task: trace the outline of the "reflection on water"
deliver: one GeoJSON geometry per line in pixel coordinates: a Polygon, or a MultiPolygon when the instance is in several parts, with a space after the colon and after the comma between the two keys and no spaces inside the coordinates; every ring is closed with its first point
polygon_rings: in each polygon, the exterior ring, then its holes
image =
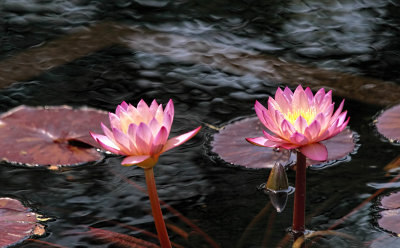
{"type": "MultiPolygon", "coordinates": [[[[279,84],[294,85],[303,80],[315,89],[323,86],[334,89],[336,97],[347,97],[346,106],[351,117],[350,127],[360,135],[360,149],[348,160],[326,170],[308,171],[308,229],[325,230],[372,194],[379,188],[394,176],[385,174],[382,168],[399,153],[399,147],[380,141],[370,125],[374,116],[384,105],[393,104],[399,100],[399,4],[395,1],[372,0],[302,1],[178,1],[144,0],[126,1],[45,1],[7,0],[1,2],[0,35],[0,83],[3,88],[0,93],[0,107],[3,112],[17,105],[86,105],[112,111],[122,100],[134,103],[142,98],[148,101],[155,98],[162,103],[173,97],[177,111],[172,132],[181,133],[200,123],[217,126],[239,117],[252,115],[254,100],[266,101],[279,84]]],[[[114,223],[118,222],[155,232],[147,197],[124,179],[144,185],[142,171],[133,167],[127,168],[119,166],[120,158],[111,157],[98,164],[62,172],[37,171],[11,167],[5,164],[0,169],[1,183],[0,194],[25,200],[45,215],[54,217],[54,221],[47,223],[49,235],[40,240],[68,247],[108,247],[92,239],[85,231],[90,227],[100,228],[156,242],[153,238],[114,223]]],[[[155,172],[161,198],[192,220],[223,247],[234,247],[240,239],[240,247],[273,247],[282,241],[291,222],[292,200],[290,196],[285,210],[275,218],[267,211],[252,228],[245,229],[269,201],[257,192],[257,186],[265,181],[268,171],[250,171],[232,168],[208,156],[209,140],[215,130],[204,128],[201,134],[183,146],[162,156],[155,172]]],[[[355,237],[367,247],[380,247],[384,238],[386,247],[399,247],[399,241],[371,225],[369,205],[365,205],[361,210],[335,229],[355,237]]],[[[336,237],[323,239],[318,247],[353,247],[345,240],[336,237]]],[[[185,239],[170,231],[173,242],[195,247],[204,241],[200,238],[185,239]]],[[[178,218],[164,209],[165,216],[171,223],[188,232],[192,230],[178,218]]],[[[289,171],[289,182],[294,183],[294,173],[289,171]]],[[[33,247],[32,242],[21,247],[33,247]]]]}

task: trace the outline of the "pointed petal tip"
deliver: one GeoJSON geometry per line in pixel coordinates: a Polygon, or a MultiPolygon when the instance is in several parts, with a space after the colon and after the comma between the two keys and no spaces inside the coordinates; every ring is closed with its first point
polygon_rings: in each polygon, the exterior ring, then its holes
{"type": "Polygon", "coordinates": [[[193,137],[199,132],[202,127],[203,126],[200,126],[195,129],[186,133],[180,135],[172,138],[167,141],[160,153],[163,153],[184,143],[189,140],[193,137]]]}

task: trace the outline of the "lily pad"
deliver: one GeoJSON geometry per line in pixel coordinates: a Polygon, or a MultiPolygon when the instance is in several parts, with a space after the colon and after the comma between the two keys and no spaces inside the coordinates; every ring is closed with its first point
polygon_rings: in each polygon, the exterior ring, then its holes
{"type": "Polygon", "coordinates": [[[381,217],[380,217],[378,221],[378,225],[382,228],[392,233],[395,233],[396,235],[400,235],[400,192],[396,192],[384,197],[381,200],[381,207],[385,209],[380,212],[381,217]]]}
{"type": "Polygon", "coordinates": [[[400,140],[400,105],[397,105],[391,108],[390,108],[385,111],[378,117],[376,121],[376,125],[378,132],[388,139],[392,142],[399,142],[400,140]]]}
{"type": "Polygon", "coordinates": [[[0,116],[0,153],[0,158],[5,161],[15,164],[23,164],[30,167],[50,165],[55,166],[68,166],[80,164],[92,161],[97,161],[102,159],[103,155],[96,151],[97,143],[90,137],[89,130],[96,132],[101,132],[100,121],[108,125],[108,116],[106,112],[87,108],[74,109],[67,106],[45,107],[37,107],[19,106],[5,113],[0,116]]]}
{"type": "MultiPolygon", "coordinates": [[[[271,168],[278,162],[282,164],[292,164],[295,162],[296,156],[288,150],[282,149],[275,149],[267,147],[259,147],[249,143],[244,139],[247,137],[257,137],[262,135],[262,130],[267,130],[257,117],[252,117],[229,124],[221,129],[220,132],[215,134],[212,143],[212,151],[218,154],[225,161],[232,164],[256,169],[263,168],[271,168]]],[[[336,136],[328,140],[322,142],[328,148],[328,163],[344,158],[350,153],[354,151],[356,147],[354,135],[350,129],[346,129],[336,136]]],[[[307,160],[308,166],[316,164],[322,165],[320,161],[307,160]]]]}
{"type": "Polygon", "coordinates": [[[43,235],[43,227],[40,223],[38,225],[37,214],[30,211],[30,209],[22,205],[22,203],[15,199],[9,198],[0,198],[0,247],[5,247],[21,242],[34,235],[43,235]]]}

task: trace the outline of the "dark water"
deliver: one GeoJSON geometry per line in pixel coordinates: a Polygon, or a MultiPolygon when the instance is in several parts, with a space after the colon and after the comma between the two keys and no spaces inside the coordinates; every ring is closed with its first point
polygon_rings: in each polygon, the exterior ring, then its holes
{"type": "MultiPolygon", "coordinates": [[[[278,85],[295,84],[278,78],[260,77],[256,69],[248,70],[218,62],[219,56],[207,58],[208,54],[221,55],[225,58],[237,58],[238,51],[269,56],[285,64],[295,63],[371,78],[379,82],[390,81],[399,86],[400,43],[400,3],[394,0],[290,1],[159,1],[155,0],[119,1],[0,1],[0,80],[4,87],[0,92],[0,110],[5,111],[19,105],[56,105],[89,106],[111,111],[123,100],[136,104],[141,98],[149,102],[153,99],[166,103],[171,97],[174,101],[176,112],[172,136],[190,130],[201,124],[204,129],[191,141],[161,156],[155,172],[160,197],[195,223],[222,247],[277,247],[291,225],[293,197],[289,198],[286,210],[277,215],[271,208],[247,230],[245,229],[270,201],[257,188],[268,176],[268,170],[247,170],[231,167],[214,157],[210,150],[209,143],[215,131],[203,125],[208,124],[219,126],[237,117],[254,115],[253,104],[256,99],[262,100],[274,93],[278,85]],[[127,40],[117,38],[110,27],[133,27],[145,31],[143,35],[135,35],[127,40]],[[94,33],[100,37],[90,38],[92,26],[109,24],[94,33]],[[68,40],[70,36],[80,32],[79,40],[68,40]],[[183,48],[172,45],[182,39],[183,48]],[[215,61],[207,64],[206,59],[215,61]]],[[[143,171],[138,167],[120,167],[121,158],[110,156],[101,162],[57,172],[12,167],[4,163],[0,168],[0,196],[14,197],[24,201],[37,211],[53,219],[46,223],[47,235],[38,239],[66,247],[119,247],[108,242],[102,242],[85,233],[91,226],[156,242],[154,238],[123,226],[127,225],[155,232],[147,196],[125,180],[127,178],[141,186],[145,186],[143,171]]],[[[371,124],[375,115],[385,107],[368,101],[355,100],[350,97],[346,101],[345,107],[351,117],[350,127],[360,135],[360,149],[346,161],[325,170],[308,170],[307,227],[311,230],[326,230],[394,177],[396,173],[387,174],[382,168],[399,154],[399,146],[388,143],[377,135],[371,124]]],[[[355,240],[336,235],[324,237],[311,247],[399,247],[400,241],[397,237],[377,227],[375,219],[378,214],[377,203],[373,200],[337,227],[336,231],[352,236],[355,240]]],[[[171,240],[186,247],[212,247],[199,236],[192,233],[188,241],[169,230],[171,240]]],[[[189,233],[193,230],[165,208],[165,219],[189,233]]],[[[19,247],[48,247],[40,243],[26,242],[19,247]]],[[[289,171],[289,182],[294,185],[294,173],[289,171]]],[[[352,87],[351,82],[343,82],[341,86],[352,87]]],[[[292,247],[290,239],[283,247],[292,247]]],[[[336,102],[343,97],[336,94],[336,102]]],[[[396,191],[395,186],[385,192],[396,191]]],[[[397,92],[387,92],[388,97],[397,92]]],[[[313,75],[319,85],[318,76],[313,75]]]]}

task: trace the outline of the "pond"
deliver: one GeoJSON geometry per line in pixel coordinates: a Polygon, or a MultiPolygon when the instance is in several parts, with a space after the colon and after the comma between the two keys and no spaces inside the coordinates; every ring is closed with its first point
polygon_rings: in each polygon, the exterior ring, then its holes
{"type": "MultiPolygon", "coordinates": [[[[295,87],[300,83],[316,92],[321,87],[333,90],[334,101],[338,104],[343,99],[350,118],[349,127],[358,135],[357,149],[343,160],[325,169],[308,169],[307,176],[306,228],[313,231],[335,230],[334,235],[324,235],[307,247],[400,247],[400,238],[378,226],[380,196],[398,191],[397,172],[384,170],[385,166],[399,156],[400,146],[387,140],[377,133],[373,121],[382,110],[400,102],[400,42],[400,5],[396,0],[280,1],[227,0],[204,1],[186,0],[176,1],[146,0],[124,1],[81,0],[73,1],[45,1],[3,0],[0,9],[0,111],[5,112],[20,105],[37,106],[68,105],[74,107],[86,106],[112,112],[123,100],[135,105],[142,99],[149,103],[154,99],[165,105],[172,98],[176,107],[171,137],[203,125],[202,130],[190,141],[162,155],[154,170],[160,199],[167,204],[162,206],[171,241],[184,247],[292,247],[293,243],[288,233],[292,220],[293,195],[289,196],[287,206],[280,214],[271,207],[269,198],[256,188],[267,180],[270,169],[252,170],[226,162],[213,152],[211,145],[216,129],[242,118],[255,116],[254,107],[255,99],[265,104],[278,87],[295,87]],[[387,189],[374,196],[382,187],[387,189]]],[[[142,168],[121,166],[122,156],[107,155],[103,160],[58,170],[28,168],[3,162],[0,167],[0,197],[15,198],[50,220],[44,222],[46,234],[23,242],[17,247],[127,247],[117,234],[127,235],[158,244],[157,239],[146,232],[156,233],[148,197],[138,188],[146,186],[142,168]],[[109,231],[106,235],[87,231],[98,229],[109,231]]],[[[294,186],[295,172],[288,170],[289,185],[294,186]]]]}

